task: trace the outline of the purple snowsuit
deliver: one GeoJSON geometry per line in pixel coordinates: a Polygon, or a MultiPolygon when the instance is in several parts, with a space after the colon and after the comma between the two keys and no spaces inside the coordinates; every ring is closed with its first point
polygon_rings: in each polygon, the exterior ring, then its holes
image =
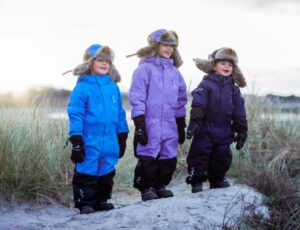
{"type": "MultiPolygon", "coordinates": [[[[173,64],[173,60],[156,57],[149,57],[141,60],[139,66],[134,72],[131,86],[129,94],[132,111],[131,117],[134,118],[140,115],[145,115],[146,130],[148,137],[148,144],[144,146],[137,144],[136,153],[139,159],[149,157],[150,161],[157,159],[160,161],[147,166],[145,164],[140,170],[143,170],[142,182],[138,186],[135,182],[135,187],[141,188],[150,186],[155,187],[156,183],[168,184],[176,167],[176,159],[178,146],[178,133],[176,121],[176,117],[184,117],[186,113],[185,106],[187,102],[186,85],[182,76],[177,68],[173,64]],[[166,163],[170,160],[175,162],[171,168],[168,179],[158,183],[154,177],[159,177],[159,166],[155,169],[155,165],[160,164],[164,159],[166,163]],[[148,168],[152,168],[147,175],[148,168]],[[152,176],[152,179],[147,178],[152,176]]],[[[136,175],[139,171],[136,167],[136,175]]]]}

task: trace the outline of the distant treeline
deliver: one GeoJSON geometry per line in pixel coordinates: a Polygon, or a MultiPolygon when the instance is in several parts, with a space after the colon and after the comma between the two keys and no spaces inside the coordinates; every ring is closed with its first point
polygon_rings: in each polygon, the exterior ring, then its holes
{"type": "MultiPolygon", "coordinates": [[[[12,93],[0,94],[0,107],[26,107],[30,106],[39,107],[66,107],[68,103],[69,98],[71,91],[63,89],[57,89],[50,87],[37,87],[35,88],[31,88],[22,94],[17,96],[12,93]]],[[[270,94],[259,98],[269,104],[280,104],[288,110],[300,110],[300,97],[292,95],[287,97],[270,94]]],[[[122,95],[124,107],[129,110],[130,106],[128,100],[128,93],[123,91],[122,95]]],[[[246,95],[246,98],[252,96],[254,95],[246,95]]]]}
{"type": "MultiPolygon", "coordinates": [[[[23,93],[18,95],[11,93],[0,94],[0,107],[56,107],[66,107],[68,103],[69,98],[71,91],[63,89],[57,89],[50,87],[37,87],[35,88],[31,88],[23,93]]],[[[128,93],[122,93],[123,101],[124,105],[126,108],[129,106],[128,101],[128,93]]]]}

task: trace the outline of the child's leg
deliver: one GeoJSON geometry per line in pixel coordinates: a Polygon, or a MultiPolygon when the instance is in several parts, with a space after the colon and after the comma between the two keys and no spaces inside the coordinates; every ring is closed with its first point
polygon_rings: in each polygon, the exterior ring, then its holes
{"type": "Polygon", "coordinates": [[[208,171],[210,160],[211,152],[210,148],[207,147],[209,146],[204,146],[207,148],[205,148],[198,146],[197,147],[192,145],[190,149],[187,157],[188,173],[189,174],[187,178],[186,179],[187,184],[191,184],[192,186],[192,192],[197,192],[202,191],[202,183],[206,181],[208,178],[208,171]]]}
{"type": "Polygon", "coordinates": [[[165,188],[170,182],[175,171],[177,162],[177,157],[174,157],[170,159],[158,159],[158,178],[157,183],[155,187],[159,198],[163,198],[172,197],[173,195],[172,191],[165,188]]]}
{"type": "Polygon", "coordinates": [[[142,199],[144,200],[153,199],[157,198],[156,192],[153,188],[155,187],[158,173],[158,164],[156,159],[152,157],[148,156],[145,156],[137,155],[138,159],[139,159],[135,169],[134,176],[134,187],[138,189],[142,192],[142,199]]]}
{"type": "Polygon", "coordinates": [[[72,182],[75,206],[77,208],[78,208],[81,212],[83,207],[91,207],[94,211],[97,207],[96,197],[97,195],[97,177],[92,175],[85,174],[74,171],[73,180],[72,182]]]}
{"type": "Polygon", "coordinates": [[[101,211],[104,210],[109,210],[114,208],[113,204],[107,202],[108,199],[111,199],[111,197],[114,181],[113,183],[113,179],[115,175],[115,170],[105,175],[101,176],[97,178],[97,210],[101,211]]]}
{"type": "Polygon", "coordinates": [[[232,155],[229,144],[222,144],[224,145],[219,145],[215,146],[215,147],[212,154],[210,167],[209,172],[209,179],[211,187],[212,188],[218,188],[227,187],[230,185],[229,184],[225,179],[226,172],[229,170],[232,160],[232,155]]]}

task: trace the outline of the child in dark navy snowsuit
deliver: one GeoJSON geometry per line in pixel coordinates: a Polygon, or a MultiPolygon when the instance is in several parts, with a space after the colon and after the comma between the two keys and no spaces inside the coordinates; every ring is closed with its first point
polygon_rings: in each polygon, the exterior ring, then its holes
{"type": "Polygon", "coordinates": [[[122,106],[122,100],[120,92],[116,82],[120,82],[120,76],[113,63],[113,52],[109,47],[96,44],[91,46],[85,51],[84,58],[84,63],[76,67],[73,71],[73,75],[79,75],[77,83],[71,94],[67,110],[69,115],[70,137],[69,139],[73,146],[71,156],[71,160],[76,164],[72,183],[75,203],[75,207],[79,209],[81,214],[87,214],[103,210],[109,210],[114,208],[113,204],[106,202],[111,196],[113,185],[113,178],[115,174],[115,166],[120,158],[124,155],[128,130],[125,111],[122,106]]]}
{"type": "Polygon", "coordinates": [[[237,142],[236,147],[238,150],[242,148],[247,138],[247,124],[244,100],[241,95],[239,87],[244,87],[246,83],[242,73],[237,65],[238,60],[236,52],[229,48],[222,48],[215,51],[210,55],[208,60],[198,59],[195,60],[198,68],[207,74],[199,85],[192,93],[193,98],[189,124],[187,132],[188,140],[194,136],[187,159],[188,171],[187,183],[192,185],[192,192],[198,192],[202,191],[202,183],[208,179],[210,184],[210,188],[222,188],[230,186],[225,179],[225,175],[231,165],[232,157],[230,146],[234,140],[237,142]]]}

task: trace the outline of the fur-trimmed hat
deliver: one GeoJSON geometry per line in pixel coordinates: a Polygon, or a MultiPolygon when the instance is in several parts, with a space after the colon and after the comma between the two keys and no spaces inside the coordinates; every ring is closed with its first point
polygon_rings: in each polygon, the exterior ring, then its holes
{"type": "Polygon", "coordinates": [[[208,56],[208,59],[202,59],[196,58],[195,61],[197,67],[201,70],[206,73],[211,73],[215,71],[213,69],[216,62],[224,60],[231,62],[234,65],[232,75],[235,83],[240,87],[245,87],[246,85],[246,81],[243,74],[238,66],[238,58],[237,54],[233,49],[225,47],[219,49],[214,51],[213,53],[208,56]]]}
{"type": "Polygon", "coordinates": [[[160,29],[153,32],[148,36],[147,40],[149,45],[138,50],[135,54],[126,56],[128,57],[136,55],[141,58],[151,57],[156,55],[156,52],[159,44],[163,44],[174,45],[174,50],[171,56],[174,62],[174,66],[178,67],[177,68],[181,66],[183,62],[177,48],[178,46],[178,36],[175,32],[170,30],[168,31],[165,29],[160,29]]]}
{"type": "Polygon", "coordinates": [[[90,69],[92,64],[94,60],[109,60],[110,62],[110,67],[108,73],[111,77],[112,80],[117,83],[121,81],[121,77],[118,71],[113,63],[114,57],[114,53],[112,49],[110,47],[97,44],[93,44],[84,52],[83,63],[79,65],[75,68],[73,70],[73,75],[81,75],[90,73],[90,69]]]}

